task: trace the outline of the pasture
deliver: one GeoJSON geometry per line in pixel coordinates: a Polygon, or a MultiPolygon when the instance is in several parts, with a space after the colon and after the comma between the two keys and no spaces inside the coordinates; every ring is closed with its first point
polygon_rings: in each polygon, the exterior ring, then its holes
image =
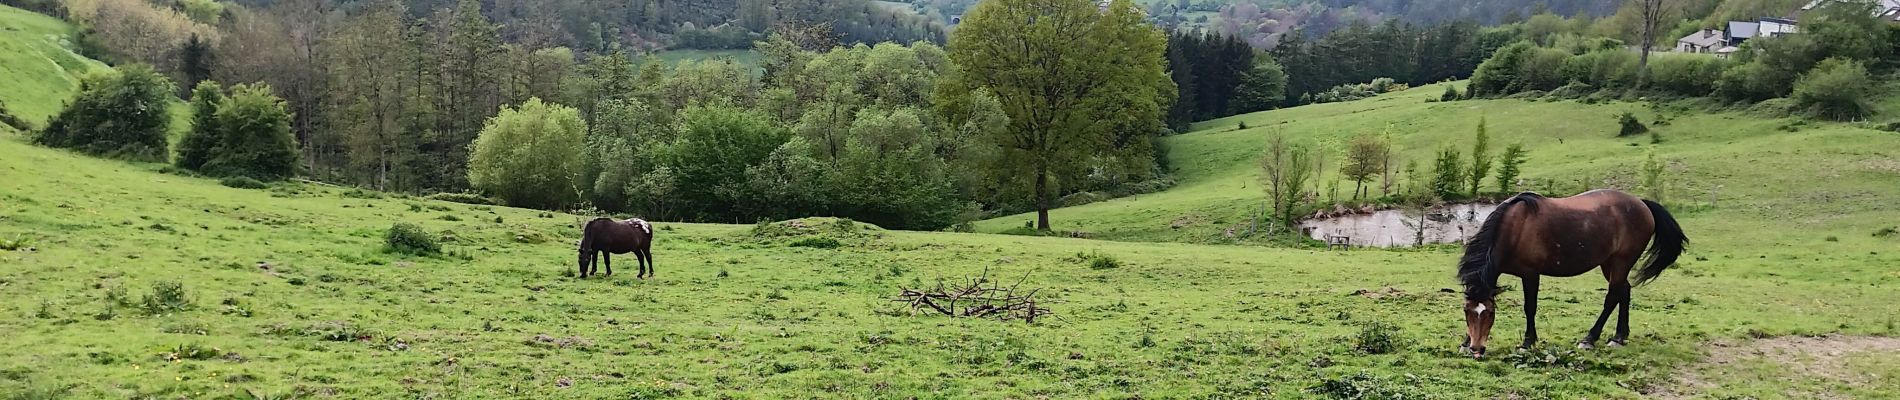
{"type": "MultiPolygon", "coordinates": [[[[1773,372],[1807,358],[1738,358],[1720,367],[1698,363],[1725,344],[1786,335],[1900,335],[1894,315],[1900,246],[1866,231],[1795,228],[1785,232],[1738,233],[1761,222],[1717,220],[1711,211],[1684,220],[1694,245],[1683,263],[1635,293],[1632,344],[1624,348],[1576,352],[1567,345],[1586,330],[1602,296],[1600,278],[1545,279],[1540,329],[1549,347],[1473,361],[1455,352],[1462,325],[1452,276],[1456,248],[1348,252],[1176,243],[1141,243],[975,234],[818,229],[804,235],[755,237],[753,226],[659,223],[654,250],[657,278],[633,280],[629,256],[611,278],[578,280],[571,277],[580,216],[432,201],[302,183],[255,190],[225,188],[210,180],[156,173],[163,166],[99,160],[28,145],[9,135],[0,148],[0,238],[17,245],[0,253],[0,347],[0,390],[18,397],[242,398],[297,395],[346,398],[473,397],[1216,398],[1403,394],[1434,398],[1558,394],[1582,398],[1629,397],[1675,389],[1715,396],[1802,397],[1826,392],[1866,398],[1898,388],[1892,353],[1848,352],[1829,359],[1854,372],[1851,377],[1773,372]],[[985,272],[995,279],[1039,288],[1059,317],[1029,324],[915,314],[890,300],[901,289],[985,272]],[[383,235],[393,222],[411,222],[449,240],[438,257],[385,252],[383,235]],[[831,237],[840,246],[798,246],[807,237],[831,237]]],[[[1517,293],[1506,292],[1493,340],[1514,343],[1522,326],[1517,293]]],[[[1892,210],[1858,201],[1841,209],[1892,210]]]]}

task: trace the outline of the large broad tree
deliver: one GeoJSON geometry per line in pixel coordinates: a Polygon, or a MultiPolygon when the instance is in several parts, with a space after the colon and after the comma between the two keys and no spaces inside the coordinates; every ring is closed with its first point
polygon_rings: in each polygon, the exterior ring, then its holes
{"type": "Polygon", "coordinates": [[[1159,121],[1175,94],[1164,68],[1165,34],[1144,22],[1140,11],[1127,0],[1115,0],[1105,8],[1086,0],[989,0],[972,7],[948,42],[948,52],[953,68],[939,94],[987,92],[995,96],[1008,117],[1008,127],[992,140],[1006,152],[1001,173],[1032,180],[1038,230],[1050,229],[1048,212],[1059,190],[1051,176],[1061,170],[1080,167],[1089,157],[1109,150],[1116,143],[1117,128],[1159,121]]]}

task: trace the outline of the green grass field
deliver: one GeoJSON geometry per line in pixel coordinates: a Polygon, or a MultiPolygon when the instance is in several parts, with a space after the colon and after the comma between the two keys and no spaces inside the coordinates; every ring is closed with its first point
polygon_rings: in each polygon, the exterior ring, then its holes
{"type": "Polygon", "coordinates": [[[656,52],[651,55],[670,65],[689,60],[708,60],[723,57],[732,59],[739,64],[751,67],[757,67],[761,56],[758,52],[751,50],[713,50],[684,49],[680,50],[667,50],[656,52]]]}
{"type": "MultiPolygon", "coordinates": [[[[1827,242],[1806,231],[1782,245],[1737,250],[1715,235],[1701,234],[1692,259],[1636,293],[1633,346],[1578,354],[1560,350],[1588,327],[1603,283],[1593,278],[1546,280],[1543,328],[1557,367],[1526,357],[1472,361],[1454,353],[1460,322],[1448,250],[1344,252],[943,233],[883,232],[838,249],[812,249],[753,239],[742,225],[659,224],[658,279],[634,281],[626,257],[617,276],[580,282],[569,277],[578,216],[375,196],[312,184],[293,184],[266,190],[230,190],[207,180],[154,173],[158,167],[94,159],[0,139],[0,236],[35,248],[0,252],[0,330],[1,387],[19,394],[59,394],[82,397],[220,397],[256,394],[332,394],[342,397],[616,397],[620,396],[930,398],[1307,396],[1355,388],[1454,398],[1472,395],[1559,393],[1577,397],[1627,397],[1651,387],[1668,387],[1673,373],[1696,360],[1708,340],[1799,334],[1897,335],[1892,308],[1900,253],[1862,233],[1827,242]],[[977,274],[987,268],[997,277],[1043,288],[1061,318],[1032,325],[916,315],[888,301],[902,287],[977,274]],[[449,256],[415,257],[383,252],[382,232],[399,220],[454,237],[449,256]],[[1375,321],[1396,325],[1397,350],[1382,355],[1353,350],[1361,325],[1375,321]],[[147,312],[140,303],[163,282],[181,283],[190,304],[179,311],[147,312]],[[1098,271],[1074,259],[1076,252],[1109,253],[1123,265],[1098,271]]],[[[1894,388],[1894,365],[1875,361],[1885,379],[1854,387],[1821,381],[1794,388],[1737,375],[1723,393],[1774,396],[1804,389],[1867,395],[1894,388]]],[[[1522,320],[1500,321],[1499,341],[1514,341],[1522,320]]]]}
{"type": "MultiPolygon", "coordinates": [[[[1900,390],[1899,333],[1900,237],[1876,237],[1878,227],[1900,225],[1900,135],[1840,125],[1618,103],[1603,105],[1509,100],[1425,103],[1439,88],[1429,87],[1368,100],[1271,111],[1197,124],[1197,131],[1169,139],[1181,185],[1168,191],[1059,210],[1054,223],[1114,240],[865,230],[807,235],[842,239],[837,249],[793,246],[801,237],[757,238],[747,225],[659,223],[656,279],[634,280],[631,257],[620,257],[616,276],[582,281],[571,278],[580,216],[433,201],[306,183],[288,183],[261,190],[229,189],[212,180],[159,173],[163,166],[98,159],[26,144],[20,133],[0,130],[0,300],[0,398],[1326,398],[1628,398],[1652,395],[1718,398],[1878,398],[1900,390]],[[1452,271],[1456,248],[1336,252],[1221,243],[1218,227],[1239,222],[1245,204],[1260,201],[1253,160],[1269,130],[1314,143],[1389,130],[1411,159],[1450,142],[1464,147],[1478,116],[1490,118],[1495,144],[1521,140],[1532,148],[1528,177],[1627,182],[1648,139],[1608,139],[1613,115],[1624,110],[1667,119],[1661,153],[1677,161],[1682,222],[1694,242],[1680,265],[1635,292],[1632,346],[1588,351],[1570,350],[1598,310],[1604,282],[1592,276],[1545,280],[1540,325],[1547,347],[1510,354],[1523,325],[1516,293],[1503,294],[1493,356],[1477,362],[1455,352],[1463,327],[1452,271]],[[900,290],[987,272],[992,278],[1038,288],[1059,317],[1028,324],[916,314],[890,301],[900,290]],[[414,256],[384,251],[384,233],[397,222],[415,223],[445,240],[446,255],[414,256]],[[1086,262],[1082,253],[1107,254],[1117,265],[1086,262]],[[1720,184],[1718,205],[1698,200],[1720,184]],[[1185,214],[1194,222],[1176,231],[1168,225],[1185,214]]],[[[49,116],[70,92],[42,89],[0,95],[49,116]]],[[[1022,223],[1024,216],[981,223],[989,232],[1022,223]]],[[[23,58],[0,58],[10,77],[23,58]]],[[[0,18],[32,18],[0,7],[0,18]]]]}
{"type": "Polygon", "coordinates": [[[52,17],[0,4],[0,66],[4,66],[4,73],[0,73],[0,100],[10,112],[38,126],[43,126],[47,119],[58,112],[64,101],[77,93],[79,75],[105,65],[74,53],[76,46],[72,41],[73,28],[64,22],[52,17]]]}

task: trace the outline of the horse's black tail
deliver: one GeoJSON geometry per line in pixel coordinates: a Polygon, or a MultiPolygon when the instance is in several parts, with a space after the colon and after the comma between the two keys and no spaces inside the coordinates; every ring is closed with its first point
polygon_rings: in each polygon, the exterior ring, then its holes
{"type": "Polygon", "coordinates": [[[1689,241],[1676,220],[1662,205],[1650,200],[1642,200],[1650,211],[1655,221],[1655,230],[1654,237],[1645,257],[1647,261],[1634,277],[1633,286],[1641,285],[1657,277],[1667,268],[1673,265],[1684,250],[1689,241]]]}

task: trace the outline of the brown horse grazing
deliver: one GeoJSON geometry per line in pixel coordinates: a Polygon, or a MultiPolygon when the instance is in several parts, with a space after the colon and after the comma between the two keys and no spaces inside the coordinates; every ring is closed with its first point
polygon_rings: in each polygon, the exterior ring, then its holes
{"type": "Polygon", "coordinates": [[[1566,198],[1546,198],[1534,193],[1521,193],[1501,203],[1487,218],[1478,233],[1467,241],[1457,276],[1465,287],[1466,300],[1463,309],[1467,323],[1467,338],[1462,347],[1471,351],[1474,357],[1482,357],[1497,310],[1495,296],[1497,280],[1502,273],[1521,277],[1524,289],[1524,310],[1527,317],[1523,347],[1532,346],[1537,340],[1535,317],[1540,276],[1573,277],[1600,267],[1609,285],[1600,315],[1579,347],[1593,347],[1612,311],[1620,310],[1615,336],[1609,342],[1621,346],[1627,339],[1631,287],[1650,281],[1675,262],[1688,241],[1675,219],[1660,204],[1614,190],[1597,190],[1566,198]],[[1630,275],[1648,245],[1646,264],[1630,279],[1630,275]]]}
{"type": "Polygon", "coordinates": [[[583,229],[583,237],[579,244],[579,278],[585,278],[591,274],[598,273],[599,267],[595,262],[595,255],[604,256],[608,275],[612,275],[611,254],[621,254],[633,252],[640,266],[640,270],[637,276],[642,279],[652,275],[652,257],[650,251],[653,235],[651,224],[639,219],[620,221],[607,218],[597,218],[587,223],[583,229]]]}

